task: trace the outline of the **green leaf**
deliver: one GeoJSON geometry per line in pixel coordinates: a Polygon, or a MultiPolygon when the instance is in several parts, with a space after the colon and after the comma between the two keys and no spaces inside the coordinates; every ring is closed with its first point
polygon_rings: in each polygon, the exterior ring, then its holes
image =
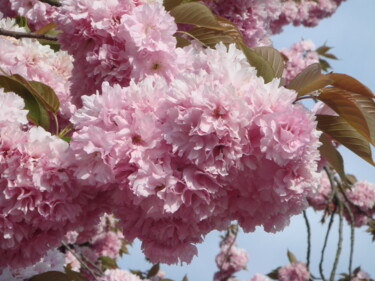
{"type": "Polygon", "coordinates": [[[153,265],[150,270],[149,270],[147,274],[147,278],[150,278],[156,275],[157,275],[158,271],[159,273],[160,268],[160,264],[158,263],[154,265],[153,265]]]}
{"type": "Polygon", "coordinates": [[[323,133],[320,138],[320,142],[323,144],[319,147],[320,154],[336,171],[344,183],[345,181],[346,183],[346,177],[344,169],[344,164],[343,159],[341,155],[333,145],[331,141],[329,139],[326,134],[323,133]]]}
{"type": "MultiPolygon", "coordinates": [[[[326,104],[335,111],[363,136],[369,141],[371,142],[370,130],[365,117],[358,103],[363,96],[353,94],[350,92],[337,88],[333,87],[329,87],[322,90],[321,95],[315,97],[326,104]]],[[[375,104],[374,106],[374,112],[375,110],[375,104]]],[[[367,99],[366,97],[363,98],[367,99]]]]}
{"type": "Polygon", "coordinates": [[[266,275],[268,276],[268,277],[274,280],[278,280],[279,276],[278,277],[278,272],[280,268],[281,267],[279,267],[275,269],[266,275]]]}
{"type": "Polygon", "coordinates": [[[261,56],[267,61],[270,63],[273,70],[275,74],[275,77],[279,78],[282,76],[284,68],[285,62],[283,57],[280,52],[275,49],[271,47],[258,47],[254,49],[254,50],[257,54],[261,56]]]}
{"type": "Polygon", "coordinates": [[[175,17],[175,22],[177,23],[194,25],[200,27],[204,27],[212,29],[223,30],[223,28],[218,23],[214,15],[209,8],[205,5],[199,2],[191,2],[189,3],[183,3],[173,8],[170,12],[171,16],[175,17]]]}
{"type": "Polygon", "coordinates": [[[191,42],[185,38],[177,35],[175,35],[177,42],[176,47],[178,47],[182,48],[191,44],[191,42]]]}
{"type": "Polygon", "coordinates": [[[16,23],[17,25],[21,27],[25,28],[26,32],[30,32],[30,29],[27,23],[27,21],[26,17],[21,16],[17,16],[15,17],[16,23]]]}
{"type": "Polygon", "coordinates": [[[320,55],[324,54],[332,48],[325,45],[324,45],[322,46],[321,46],[315,50],[315,51],[320,55]]]}
{"type": "Polygon", "coordinates": [[[288,259],[290,263],[296,263],[297,261],[297,260],[294,254],[288,250],[287,253],[288,259]]]}
{"type": "Polygon", "coordinates": [[[318,129],[324,132],[359,156],[370,164],[375,166],[375,164],[372,159],[372,155],[371,151],[370,146],[367,140],[352,127],[341,117],[337,116],[321,115],[317,115],[318,129]]]}
{"type": "Polygon", "coordinates": [[[99,259],[102,265],[102,269],[105,271],[107,269],[117,269],[118,267],[118,266],[115,259],[113,259],[107,256],[100,256],[99,259]]]}
{"type": "Polygon", "coordinates": [[[243,37],[241,32],[236,25],[229,20],[223,17],[222,17],[216,15],[216,19],[219,24],[224,30],[222,30],[223,33],[233,38],[234,42],[243,42],[243,37]]]}
{"type": "Polygon", "coordinates": [[[179,5],[184,1],[182,0],[164,0],[163,3],[164,6],[166,11],[170,11],[171,10],[175,7],[179,5]]]}
{"type": "Polygon", "coordinates": [[[36,98],[23,84],[9,76],[0,75],[0,85],[4,90],[6,92],[13,92],[20,96],[24,100],[25,104],[25,109],[29,111],[27,116],[29,120],[33,123],[37,125],[42,125],[45,129],[49,129],[49,118],[48,114],[45,109],[41,106],[36,98]]]}
{"type": "Polygon", "coordinates": [[[262,77],[263,77],[265,83],[271,82],[274,77],[275,79],[275,74],[271,64],[268,61],[258,54],[253,50],[243,44],[239,44],[248,61],[250,65],[251,65],[257,69],[257,76],[262,77]]]}
{"type": "Polygon", "coordinates": [[[330,64],[329,65],[328,61],[321,58],[319,58],[319,63],[323,71],[328,72],[328,70],[332,68],[330,64]]]}
{"type": "Polygon", "coordinates": [[[31,278],[30,281],[71,281],[66,274],[61,272],[55,271],[51,271],[40,274],[39,274],[31,278]]]}
{"type": "Polygon", "coordinates": [[[49,110],[54,113],[58,113],[57,112],[60,106],[58,98],[53,89],[47,85],[40,82],[34,81],[29,81],[25,79],[25,78],[18,74],[15,74],[11,76],[10,77],[16,80],[22,84],[25,87],[49,110]]]}
{"type": "Polygon", "coordinates": [[[182,281],[188,281],[188,279],[187,275],[185,275],[182,281]]]}
{"type": "Polygon", "coordinates": [[[324,75],[321,74],[321,67],[319,63],[315,63],[308,66],[293,79],[287,86],[288,89],[292,89],[298,92],[299,97],[304,95],[310,92],[318,89],[327,85],[331,82],[330,79],[326,79],[324,75]]]}
{"type": "Polygon", "coordinates": [[[189,34],[195,39],[199,41],[203,44],[209,47],[214,48],[216,44],[220,43],[221,42],[226,45],[233,43],[235,43],[235,41],[231,36],[226,34],[223,32],[202,27],[197,27],[199,28],[194,28],[188,31],[187,33],[189,34]]]}
{"type": "Polygon", "coordinates": [[[38,29],[39,30],[34,31],[35,34],[46,34],[58,26],[53,22],[51,22],[47,24],[38,29]]]}
{"type": "Polygon", "coordinates": [[[370,98],[375,98],[375,96],[370,89],[354,78],[348,75],[336,73],[331,73],[326,75],[333,81],[332,85],[338,88],[339,88],[352,92],[357,93],[370,98]]]}
{"type": "Polygon", "coordinates": [[[38,39],[38,42],[42,45],[48,45],[53,51],[58,52],[60,49],[60,45],[57,41],[53,41],[44,39],[38,39]]]}

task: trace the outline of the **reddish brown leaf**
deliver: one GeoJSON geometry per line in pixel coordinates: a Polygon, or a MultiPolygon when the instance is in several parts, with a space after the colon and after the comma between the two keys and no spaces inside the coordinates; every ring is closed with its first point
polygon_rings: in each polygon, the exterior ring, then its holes
{"type": "Polygon", "coordinates": [[[327,74],[328,77],[333,80],[332,86],[333,85],[334,86],[348,91],[357,93],[370,98],[374,98],[375,97],[371,90],[354,78],[348,75],[336,73],[330,73],[332,74],[327,74]]]}
{"type": "Polygon", "coordinates": [[[319,148],[320,153],[323,158],[334,168],[344,182],[346,181],[346,177],[344,169],[344,164],[343,159],[341,155],[333,145],[325,133],[323,133],[320,138],[320,141],[322,144],[319,148]]]}
{"type": "Polygon", "coordinates": [[[254,49],[255,52],[260,55],[271,64],[275,74],[275,77],[280,78],[282,75],[284,68],[285,62],[280,52],[275,49],[271,47],[258,47],[254,49]]]}
{"type": "Polygon", "coordinates": [[[371,143],[375,143],[374,139],[375,135],[375,104],[370,98],[338,88],[333,87],[323,88],[321,94],[317,98],[325,103],[329,106],[334,110],[343,118],[354,128],[371,143]]]}
{"type": "Polygon", "coordinates": [[[330,84],[331,80],[326,76],[321,74],[321,67],[319,63],[315,63],[307,67],[292,80],[287,86],[288,89],[292,89],[298,92],[299,97],[330,84]]]}
{"type": "Polygon", "coordinates": [[[372,165],[375,165],[372,159],[372,155],[369,143],[367,140],[352,127],[342,118],[338,116],[317,115],[318,129],[324,132],[362,158],[372,165]]]}

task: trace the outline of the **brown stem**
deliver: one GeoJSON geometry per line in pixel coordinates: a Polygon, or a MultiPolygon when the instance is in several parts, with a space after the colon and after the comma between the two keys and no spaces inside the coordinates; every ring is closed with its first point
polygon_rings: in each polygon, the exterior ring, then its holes
{"type": "Polygon", "coordinates": [[[31,33],[23,32],[11,31],[0,28],[0,35],[9,36],[18,39],[25,38],[40,39],[52,41],[57,41],[57,39],[56,37],[48,36],[49,35],[31,33]]]}

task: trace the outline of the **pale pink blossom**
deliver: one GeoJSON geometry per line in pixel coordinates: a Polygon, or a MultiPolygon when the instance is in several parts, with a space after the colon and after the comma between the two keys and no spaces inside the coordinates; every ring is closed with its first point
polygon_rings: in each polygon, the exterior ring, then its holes
{"type": "Polygon", "coordinates": [[[306,281],[310,278],[310,274],[307,269],[305,264],[300,262],[296,262],[282,267],[278,270],[278,280],[281,281],[306,281]]]}

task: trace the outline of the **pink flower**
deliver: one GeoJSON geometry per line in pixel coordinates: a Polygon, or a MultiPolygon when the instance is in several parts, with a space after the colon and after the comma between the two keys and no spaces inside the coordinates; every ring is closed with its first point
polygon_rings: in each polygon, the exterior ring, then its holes
{"type": "Polygon", "coordinates": [[[279,281],[306,281],[310,278],[310,274],[307,270],[306,265],[300,262],[295,262],[280,268],[278,271],[278,277],[279,281]]]}
{"type": "MultiPolygon", "coordinates": [[[[368,215],[374,214],[375,196],[375,185],[366,181],[358,181],[353,185],[351,189],[346,191],[348,199],[356,205],[354,206],[350,205],[351,210],[354,216],[354,225],[358,227],[366,224],[369,220],[368,215]]],[[[349,223],[350,221],[349,214],[346,214],[346,217],[349,223]]]]}
{"type": "Polygon", "coordinates": [[[249,281],[269,281],[270,279],[266,276],[262,274],[258,274],[258,273],[254,275],[249,281]]]}
{"type": "Polygon", "coordinates": [[[99,278],[98,281],[140,281],[143,280],[138,277],[138,276],[131,273],[125,270],[119,269],[108,269],[104,272],[104,276],[99,278]]]}

